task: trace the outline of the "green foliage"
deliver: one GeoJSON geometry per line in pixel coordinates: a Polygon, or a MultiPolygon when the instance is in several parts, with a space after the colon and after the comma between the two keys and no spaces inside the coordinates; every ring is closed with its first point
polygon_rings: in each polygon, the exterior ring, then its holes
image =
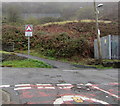
{"type": "Polygon", "coordinates": [[[39,48],[40,52],[41,52],[45,53],[43,54],[47,56],[58,57],[58,58],[61,57],[69,57],[73,56],[77,54],[82,56],[86,55],[85,54],[84,55],[85,51],[89,49],[88,42],[85,38],[82,37],[78,38],[72,38],[67,34],[69,33],[64,32],[62,33],[55,34],[50,36],[52,36],[51,39],[46,39],[48,40],[42,39],[41,44],[41,48],[39,48]]]}
{"type": "MultiPolygon", "coordinates": [[[[59,25],[55,24],[55,25],[39,26],[41,25],[34,26],[33,35],[30,39],[31,49],[37,50],[38,52],[43,53],[43,55],[60,58],[63,57],[70,58],[71,56],[75,56],[75,55],[83,57],[92,57],[93,55],[93,42],[96,37],[95,28],[95,23],[71,22],[66,21],[68,22],[66,25],[64,21],[62,25],[61,26],[61,21],[59,25]]],[[[18,27],[20,26],[4,25],[3,24],[2,31],[2,43],[14,42],[15,46],[15,50],[27,50],[28,40],[26,36],[25,38],[25,31],[24,26],[18,27]]],[[[110,34],[117,35],[118,35],[118,25],[116,24],[111,23],[107,24],[103,23],[100,23],[99,26],[101,30],[101,36],[105,36],[110,34]]]]}
{"type": "Polygon", "coordinates": [[[53,67],[43,62],[36,60],[28,59],[24,59],[26,60],[18,60],[4,61],[2,64],[2,66],[7,67],[13,67],[26,68],[26,67],[31,68],[51,68],[53,67]]]}
{"type": "Polygon", "coordinates": [[[10,52],[2,51],[0,51],[0,54],[4,53],[5,54],[10,54],[10,52]]]}
{"type": "Polygon", "coordinates": [[[22,50],[22,49],[26,49],[27,47],[27,37],[24,36],[24,29],[20,27],[13,26],[9,25],[4,25],[2,28],[2,44],[10,43],[14,43],[15,44],[15,48],[22,50]]]}

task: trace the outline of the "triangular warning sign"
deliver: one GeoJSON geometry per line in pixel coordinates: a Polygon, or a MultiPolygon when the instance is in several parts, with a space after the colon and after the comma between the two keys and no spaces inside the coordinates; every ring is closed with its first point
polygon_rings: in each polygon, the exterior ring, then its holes
{"type": "Polygon", "coordinates": [[[29,24],[26,28],[26,32],[32,32],[32,29],[30,25],[29,24]]]}

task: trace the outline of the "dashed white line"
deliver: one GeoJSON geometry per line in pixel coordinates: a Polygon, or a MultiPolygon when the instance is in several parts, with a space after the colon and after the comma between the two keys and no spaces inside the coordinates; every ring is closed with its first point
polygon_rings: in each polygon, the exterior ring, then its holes
{"type": "Polygon", "coordinates": [[[71,89],[72,87],[73,86],[69,87],[57,87],[60,89],[71,89]]]}
{"type": "Polygon", "coordinates": [[[61,70],[64,71],[66,71],[75,72],[80,70],[61,70]]]}
{"type": "Polygon", "coordinates": [[[44,86],[52,86],[52,84],[35,84],[39,86],[41,85],[44,86]]]}
{"type": "Polygon", "coordinates": [[[55,89],[55,87],[44,87],[47,89],[55,89]]]}
{"type": "Polygon", "coordinates": [[[0,85],[0,88],[6,87],[10,87],[10,85],[0,85]]]}
{"type": "Polygon", "coordinates": [[[19,85],[15,85],[15,87],[27,86],[30,86],[30,84],[17,84],[19,85]]]}
{"type": "Polygon", "coordinates": [[[71,86],[73,84],[57,84],[57,86],[71,86]]]}
{"type": "Polygon", "coordinates": [[[36,87],[39,89],[55,89],[55,87],[36,87]]]}
{"type": "Polygon", "coordinates": [[[14,90],[20,90],[31,89],[31,87],[21,87],[17,88],[14,88],[14,90]]]}

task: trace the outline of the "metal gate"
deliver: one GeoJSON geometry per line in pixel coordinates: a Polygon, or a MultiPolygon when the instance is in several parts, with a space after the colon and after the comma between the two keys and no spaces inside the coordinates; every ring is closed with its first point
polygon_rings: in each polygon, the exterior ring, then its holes
{"type": "MultiPolygon", "coordinates": [[[[102,59],[120,59],[120,36],[116,35],[110,35],[102,37],[101,38],[101,47],[102,55],[102,59]]],[[[97,60],[98,58],[98,52],[97,39],[95,39],[94,42],[94,56],[97,60]]]]}

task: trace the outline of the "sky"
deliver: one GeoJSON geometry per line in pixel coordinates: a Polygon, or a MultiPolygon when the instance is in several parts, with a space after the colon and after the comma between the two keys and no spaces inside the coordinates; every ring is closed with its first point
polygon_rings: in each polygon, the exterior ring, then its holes
{"type": "MultiPolygon", "coordinates": [[[[94,0],[1,0],[3,2],[93,2],[94,0]]],[[[120,0],[95,0],[96,2],[98,1],[99,2],[119,2],[120,0]]]]}

